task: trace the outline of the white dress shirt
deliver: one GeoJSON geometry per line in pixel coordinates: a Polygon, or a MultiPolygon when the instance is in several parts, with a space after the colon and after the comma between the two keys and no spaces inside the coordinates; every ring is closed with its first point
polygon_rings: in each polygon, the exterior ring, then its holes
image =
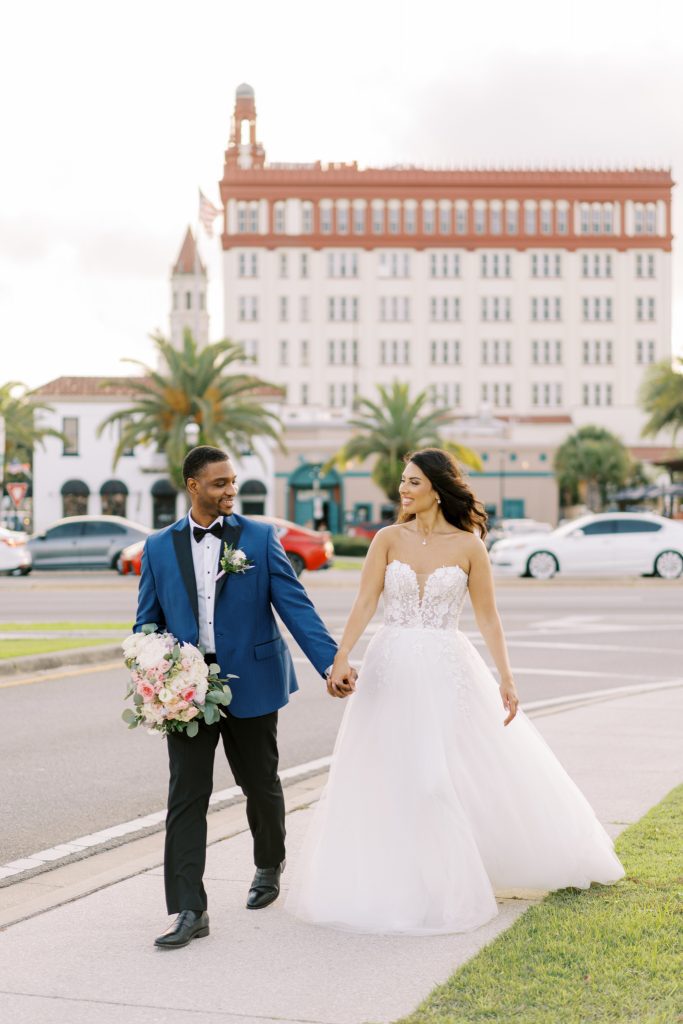
{"type": "MultiPolygon", "coordinates": [[[[220,538],[208,533],[200,541],[196,541],[193,535],[194,528],[199,525],[193,519],[191,513],[188,514],[190,537],[198,600],[199,642],[207,652],[215,653],[214,621],[215,585],[222,542],[220,538]]],[[[217,522],[223,525],[223,517],[219,516],[210,526],[217,522]]]]}

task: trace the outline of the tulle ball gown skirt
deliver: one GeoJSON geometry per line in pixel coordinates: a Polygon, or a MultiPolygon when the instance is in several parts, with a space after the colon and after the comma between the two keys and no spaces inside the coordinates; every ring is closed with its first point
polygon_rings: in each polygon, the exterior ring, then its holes
{"type": "Polygon", "coordinates": [[[523,711],[507,728],[497,683],[476,649],[461,631],[383,626],[369,645],[354,694],[348,700],[326,789],[316,809],[294,876],[286,908],[302,920],[363,932],[425,934],[467,931],[479,927],[497,914],[495,892],[518,889],[551,890],[617,881],[624,873],[610,840],[590,806],[523,711]]]}

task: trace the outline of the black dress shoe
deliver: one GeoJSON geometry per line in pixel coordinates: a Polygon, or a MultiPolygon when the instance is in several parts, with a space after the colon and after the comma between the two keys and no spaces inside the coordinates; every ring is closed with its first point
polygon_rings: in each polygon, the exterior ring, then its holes
{"type": "Polygon", "coordinates": [[[273,903],[280,894],[280,878],[285,866],[284,859],[281,864],[274,868],[257,869],[248,894],[246,905],[247,909],[261,909],[273,903]]]}
{"type": "Polygon", "coordinates": [[[179,913],[174,923],[161,935],[155,939],[155,945],[160,948],[167,949],[172,949],[184,947],[194,938],[209,936],[209,917],[206,911],[200,912],[186,910],[179,913]]]}

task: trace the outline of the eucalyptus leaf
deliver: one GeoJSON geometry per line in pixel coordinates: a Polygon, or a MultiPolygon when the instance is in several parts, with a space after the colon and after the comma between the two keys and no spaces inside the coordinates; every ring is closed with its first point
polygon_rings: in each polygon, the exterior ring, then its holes
{"type": "Polygon", "coordinates": [[[186,732],[189,737],[193,737],[197,735],[199,726],[197,720],[193,720],[188,723],[187,727],[186,732]]]}
{"type": "Polygon", "coordinates": [[[213,662],[208,666],[210,675],[216,675],[220,673],[220,666],[217,662],[213,662]]]}
{"type": "Polygon", "coordinates": [[[136,692],[133,696],[133,700],[135,705],[138,706],[142,705],[143,701],[143,700],[142,696],[138,693],[136,692]]]}
{"type": "Polygon", "coordinates": [[[156,623],[146,623],[141,628],[141,632],[146,635],[157,631],[158,627],[156,623]]]}
{"type": "Polygon", "coordinates": [[[133,722],[137,722],[137,717],[134,711],[130,708],[126,708],[121,715],[122,720],[128,724],[130,724],[133,722]]]}

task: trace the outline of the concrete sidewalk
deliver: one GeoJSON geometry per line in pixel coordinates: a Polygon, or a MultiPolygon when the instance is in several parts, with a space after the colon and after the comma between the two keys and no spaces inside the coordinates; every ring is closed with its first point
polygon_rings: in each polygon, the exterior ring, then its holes
{"type": "MultiPolygon", "coordinates": [[[[362,1024],[391,1021],[411,1011],[431,990],[517,918],[529,904],[522,900],[501,900],[498,919],[472,934],[418,938],[357,935],[304,925],[285,914],[282,899],[264,912],[247,912],[243,902],[253,872],[250,835],[242,831],[209,847],[206,878],[210,901],[211,935],[177,952],[157,952],[151,940],[165,925],[161,870],[158,866],[11,926],[0,934],[0,1017],[15,1024],[165,1024],[362,1024]]],[[[641,816],[683,778],[680,738],[683,713],[683,686],[625,697],[534,717],[537,726],[592,804],[612,836],[641,816]]],[[[311,813],[299,795],[299,807],[288,816],[289,860],[293,865],[311,813]]],[[[98,856],[80,864],[96,875],[98,856]]],[[[308,784],[311,798],[318,792],[323,779],[308,784]]]]}

